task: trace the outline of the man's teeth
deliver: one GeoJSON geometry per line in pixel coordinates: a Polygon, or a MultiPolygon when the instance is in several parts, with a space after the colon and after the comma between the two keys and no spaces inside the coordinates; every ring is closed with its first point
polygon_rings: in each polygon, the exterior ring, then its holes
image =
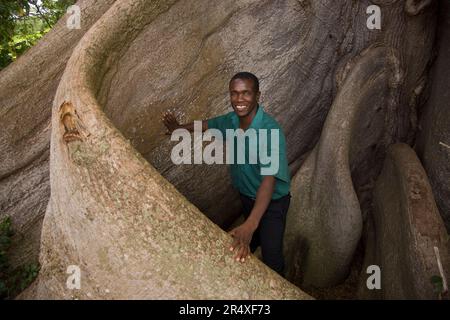
{"type": "Polygon", "coordinates": [[[237,106],[235,107],[239,110],[242,110],[246,108],[246,106],[237,106]]]}

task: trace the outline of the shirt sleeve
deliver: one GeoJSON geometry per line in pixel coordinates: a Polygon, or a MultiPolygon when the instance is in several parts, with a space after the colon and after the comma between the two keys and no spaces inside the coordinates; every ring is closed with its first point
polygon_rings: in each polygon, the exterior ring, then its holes
{"type": "Polygon", "coordinates": [[[216,129],[220,130],[224,138],[226,135],[226,129],[227,129],[231,128],[229,124],[230,120],[229,118],[229,114],[225,114],[207,120],[208,128],[209,129],[216,129]]]}

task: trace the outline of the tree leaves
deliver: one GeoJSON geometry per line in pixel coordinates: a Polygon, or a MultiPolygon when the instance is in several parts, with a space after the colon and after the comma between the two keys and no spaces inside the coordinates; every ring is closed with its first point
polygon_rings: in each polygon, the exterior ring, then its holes
{"type": "Polygon", "coordinates": [[[6,255],[9,248],[11,244],[11,238],[13,233],[11,227],[11,219],[8,217],[0,221],[0,298],[8,296],[7,275],[7,270],[9,266],[6,255]]]}
{"type": "Polygon", "coordinates": [[[30,285],[38,275],[40,268],[39,264],[34,263],[21,266],[15,270],[11,270],[8,261],[7,253],[11,245],[11,237],[13,236],[12,223],[10,217],[7,217],[0,221],[0,299],[8,299],[16,295],[30,285]]]}
{"type": "Polygon", "coordinates": [[[3,0],[0,4],[0,70],[18,58],[24,52],[33,45],[44,35],[48,32],[51,28],[66,11],[69,6],[75,3],[75,0],[45,0],[39,2],[35,0],[23,1],[25,0],[3,0]]]}

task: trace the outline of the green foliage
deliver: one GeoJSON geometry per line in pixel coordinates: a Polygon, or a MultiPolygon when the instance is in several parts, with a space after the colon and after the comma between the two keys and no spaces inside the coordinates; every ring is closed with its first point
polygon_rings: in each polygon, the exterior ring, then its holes
{"type": "Polygon", "coordinates": [[[8,267],[9,267],[6,254],[11,244],[12,231],[11,226],[11,221],[9,216],[0,222],[0,298],[4,298],[8,295],[7,274],[8,267]]]}
{"type": "Polygon", "coordinates": [[[72,5],[77,1],[74,0],[43,0],[42,2],[42,6],[45,11],[46,18],[49,22],[52,27],[57,21],[58,21],[60,17],[64,15],[68,7],[72,5]]]}
{"type": "Polygon", "coordinates": [[[7,0],[2,0],[0,3],[0,69],[4,67],[8,64],[13,61],[12,54],[14,53],[14,49],[11,47],[11,43],[13,36],[14,38],[16,24],[18,20],[19,21],[24,17],[29,15],[29,5],[27,1],[7,0]]]}
{"type": "Polygon", "coordinates": [[[19,293],[25,289],[35,280],[39,273],[40,267],[38,264],[32,263],[21,267],[17,272],[12,275],[12,291],[15,295],[19,293]]]}
{"type": "Polygon", "coordinates": [[[34,263],[23,266],[14,271],[10,271],[8,262],[7,253],[11,245],[11,238],[13,234],[10,217],[8,217],[0,221],[0,299],[8,299],[18,294],[30,285],[38,275],[40,269],[39,265],[34,263]]]}
{"type": "Polygon", "coordinates": [[[435,275],[433,275],[430,280],[433,285],[434,292],[437,294],[441,294],[443,291],[443,281],[442,277],[435,275]]]}
{"type": "Polygon", "coordinates": [[[0,3],[0,70],[15,60],[25,51],[32,46],[55,25],[59,18],[64,15],[68,7],[76,2],[73,0],[44,0],[40,2],[33,0],[26,1],[22,0],[2,0],[0,3]]]}

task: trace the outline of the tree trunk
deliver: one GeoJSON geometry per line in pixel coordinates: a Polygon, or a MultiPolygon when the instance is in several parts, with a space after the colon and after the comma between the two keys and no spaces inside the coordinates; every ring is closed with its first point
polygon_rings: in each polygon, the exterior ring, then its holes
{"type": "Polygon", "coordinates": [[[429,86],[429,99],[424,107],[421,111],[421,121],[417,135],[416,149],[428,174],[435,198],[439,209],[446,224],[447,232],[450,232],[450,184],[447,182],[450,181],[450,110],[449,106],[450,98],[450,83],[449,79],[450,69],[450,2],[441,0],[440,5],[439,26],[436,45],[439,50],[431,73],[432,81],[429,86]]]}
{"type": "Polygon", "coordinates": [[[430,278],[442,276],[438,264],[438,257],[443,267],[445,276],[450,270],[450,249],[444,224],[436,205],[427,176],[415,153],[410,146],[401,143],[390,145],[382,171],[377,181],[374,193],[373,229],[376,236],[369,240],[366,252],[365,270],[372,265],[379,266],[381,271],[380,280],[381,286],[376,290],[369,290],[365,282],[361,286],[361,296],[366,298],[389,299],[437,299],[439,294],[430,278]],[[436,247],[440,255],[435,253],[436,247]]]}
{"type": "Polygon", "coordinates": [[[98,1],[84,0],[77,3],[82,11],[82,29],[67,29],[65,19],[60,20],[47,35],[14,63],[0,72],[0,218],[11,216],[15,235],[13,239],[10,260],[11,266],[16,267],[31,262],[36,262],[38,258],[42,220],[50,197],[49,171],[50,123],[52,102],[66,63],[79,40],[90,27],[110,6],[114,1],[98,1]]]}
{"type": "Polygon", "coordinates": [[[399,72],[397,59],[393,53],[382,47],[370,47],[345,67],[339,83],[338,93],[329,112],[319,141],[300,169],[292,183],[293,201],[287,224],[286,245],[288,249],[288,277],[296,281],[303,281],[304,285],[324,287],[338,284],[347,276],[349,267],[362,233],[362,218],[360,206],[351,178],[351,161],[355,161],[359,151],[352,137],[359,137],[361,124],[367,124],[364,129],[371,127],[374,135],[382,137],[384,114],[389,111],[383,108],[389,103],[386,98],[390,96],[389,88],[397,89],[399,83],[396,76],[399,72]],[[297,270],[293,270],[299,260],[302,264],[297,270]]]}
{"type": "Polygon", "coordinates": [[[117,2],[89,31],[72,54],[58,88],[53,105],[50,166],[51,170],[51,195],[44,221],[41,257],[42,268],[37,283],[37,298],[172,298],[197,299],[212,298],[275,299],[279,298],[304,299],[310,297],[253,258],[245,264],[235,262],[232,254],[226,251],[232,240],[193,206],[142,157],[108,119],[97,101],[96,94],[101,90],[105,72],[114,66],[123,52],[144,27],[169,9],[172,4],[167,2],[126,1],[117,2]],[[74,293],[66,287],[66,270],[69,265],[80,266],[82,279],[81,289],[74,293]],[[109,59],[104,59],[105,52],[113,52],[109,59]]]}
{"type": "Polygon", "coordinates": [[[280,122],[287,136],[288,157],[293,176],[292,203],[285,243],[290,281],[300,285],[331,287],[345,280],[356,245],[365,234],[363,226],[371,212],[373,185],[381,170],[387,147],[395,141],[413,143],[418,120],[416,111],[423,103],[422,96],[433,51],[437,1],[293,1],[128,1],[86,1],[76,3],[82,7],[81,30],[68,30],[63,18],[55,28],[24,56],[0,73],[1,122],[0,151],[5,158],[0,162],[0,214],[11,216],[21,237],[15,239],[14,253],[16,265],[36,259],[39,252],[40,221],[47,206],[42,234],[41,265],[36,297],[72,298],[75,294],[65,287],[68,265],[77,265],[81,268],[82,288],[76,295],[82,298],[305,298],[305,294],[279,277],[253,258],[244,265],[234,263],[225,248],[230,239],[215,224],[225,228],[237,218],[240,207],[224,166],[191,165],[177,166],[170,161],[171,142],[165,134],[160,118],[163,111],[173,108],[183,122],[222,114],[229,109],[227,86],[229,78],[238,71],[247,70],[260,76],[263,106],[280,122]],[[374,3],[381,7],[381,31],[367,28],[367,7],[374,3]],[[50,165],[48,159],[51,132],[50,165]]]}

